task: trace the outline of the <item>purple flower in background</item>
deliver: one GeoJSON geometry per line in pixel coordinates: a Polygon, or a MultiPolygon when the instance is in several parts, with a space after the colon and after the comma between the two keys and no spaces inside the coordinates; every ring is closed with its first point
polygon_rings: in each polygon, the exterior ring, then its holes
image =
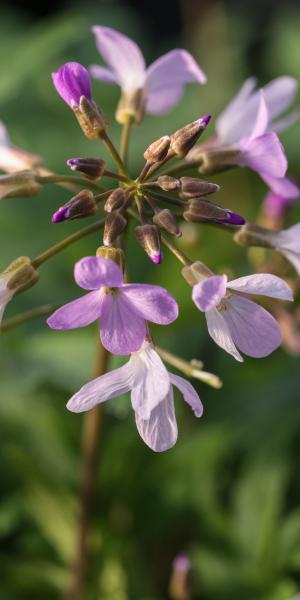
{"type": "Polygon", "coordinates": [[[95,26],[91,29],[95,35],[97,48],[108,66],[104,67],[96,65],[90,66],[90,72],[95,79],[105,82],[119,85],[127,98],[133,98],[138,92],[142,92],[144,109],[149,113],[156,114],[165,113],[175,106],[182,96],[185,84],[191,82],[206,83],[206,77],[190,53],[183,49],[175,49],[167,53],[146,68],[145,61],[140,49],[134,41],[117,31],[108,27],[95,26]]]}
{"type": "Polygon", "coordinates": [[[75,62],[68,62],[58,69],[58,71],[52,73],[52,79],[55,87],[58,93],[67,104],[73,109],[79,106],[81,97],[83,96],[92,103],[92,94],[90,78],[87,69],[80,64],[75,62]]]}
{"type": "Polygon", "coordinates": [[[168,372],[156,351],[150,343],[145,342],[138,352],[133,353],[129,361],[123,366],[99,377],[85,385],[68,401],[67,408],[73,412],[81,412],[92,409],[98,404],[111,399],[127,392],[131,392],[131,401],[135,416],[138,431],[143,440],[153,451],[160,452],[169,449],[176,443],[178,433],[173,398],[173,386],[177,387],[194,412],[195,416],[201,417],[203,410],[202,404],[197,393],[191,384],[183,378],[168,372]]]}
{"type": "Polygon", "coordinates": [[[112,260],[101,257],[90,256],[82,259],[76,263],[74,271],[75,281],[81,288],[92,291],[84,296],[59,308],[47,321],[48,325],[54,329],[70,329],[84,327],[100,318],[101,323],[100,336],[103,346],[110,352],[123,355],[138,351],[143,343],[146,333],[146,321],[162,324],[169,324],[178,317],[178,307],[174,298],[163,288],[155,285],[137,284],[125,284],[121,268],[112,260]]]}
{"type": "MultiPolygon", "coordinates": [[[[298,192],[297,196],[292,193],[291,197],[286,196],[286,197],[272,191],[268,192],[264,199],[262,207],[264,214],[272,218],[284,218],[289,209],[299,200],[299,195],[300,191],[298,187],[298,192]]],[[[292,185],[297,186],[294,182],[290,180],[292,185]]]]}
{"type": "Polygon", "coordinates": [[[260,295],[283,300],[293,301],[291,289],[282,279],[274,275],[260,273],[239,278],[228,282],[226,275],[213,275],[194,285],[192,295],[193,301],[200,310],[205,313],[209,334],[218,345],[234,357],[238,361],[242,363],[243,359],[237,349],[249,356],[258,358],[267,356],[281,344],[282,338],[280,329],[276,321],[270,313],[247,297],[248,294],[260,295]]]}
{"type": "Polygon", "coordinates": [[[293,266],[300,276],[300,223],[294,225],[287,229],[276,232],[277,231],[272,232],[269,236],[270,244],[273,248],[285,257],[293,266]]]}

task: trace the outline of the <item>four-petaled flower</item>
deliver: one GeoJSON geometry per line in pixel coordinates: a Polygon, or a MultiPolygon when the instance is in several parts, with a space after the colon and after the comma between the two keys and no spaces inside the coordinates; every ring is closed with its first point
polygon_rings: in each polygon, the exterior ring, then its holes
{"type": "Polygon", "coordinates": [[[108,27],[95,26],[91,29],[95,35],[97,47],[108,67],[93,65],[89,69],[94,78],[105,82],[118,84],[121,88],[123,97],[122,106],[117,114],[122,123],[123,116],[132,109],[132,116],[139,120],[138,111],[156,114],[165,113],[175,106],[182,96],[185,84],[191,82],[206,83],[206,77],[190,53],[183,49],[175,49],[162,56],[147,68],[141,51],[135,42],[123,34],[108,27]]]}
{"type": "Polygon", "coordinates": [[[273,316],[262,307],[247,298],[247,294],[265,296],[277,299],[292,301],[293,297],[290,287],[280,278],[273,275],[262,273],[239,278],[228,282],[226,275],[213,275],[204,279],[193,286],[192,298],[199,310],[205,313],[209,333],[215,342],[238,361],[242,363],[243,359],[237,349],[249,356],[258,358],[267,356],[281,344],[282,338],[280,328],[273,316]]]}
{"type": "Polygon", "coordinates": [[[103,346],[112,353],[119,354],[128,354],[139,350],[145,338],[147,328],[146,321],[162,324],[169,324],[178,317],[178,307],[174,298],[163,288],[155,285],[137,284],[125,284],[121,268],[112,260],[101,257],[90,256],[82,259],[75,264],[74,275],[76,283],[85,290],[93,290],[84,296],[59,308],[47,321],[49,326],[54,329],[69,329],[83,327],[100,318],[101,324],[100,335],[103,346]]]}
{"type": "Polygon", "coordinates": [[[92,409],[98,404],[127,392],[131,392],[131,401],[135,416],[138,431],[143,440],[153,451],[160,452],[169,449],[176,443],[178,433],[173,398],[173,386],[177,387],[182,394],[185,400],[191,407],[196,417],[201,417],[203,409],[199,396],[191,384],[181,377],[168,372],[155,349],[150,343],[144,342],[142,348],[131,356],[130,360],[123,366],[107,373],[86,384],[68,401],[67,408],[73,412],[81,412],[92,409]]]}

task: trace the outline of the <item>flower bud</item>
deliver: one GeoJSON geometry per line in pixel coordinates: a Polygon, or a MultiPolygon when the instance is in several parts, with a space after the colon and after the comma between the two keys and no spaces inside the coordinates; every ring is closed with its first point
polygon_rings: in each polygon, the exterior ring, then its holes
{"type": "Polygon", "coordinates": [[[79,106],[74,106],[73,110],[80,126],[84,134],[87,138],[92,140],[100,138],[103,133],[105,133],[108,127],[108,119],[96,105],[84,96],[81,96],[79,106]]]}
{"type": "Polygon", "coordinates": [[[24,257],[22,256],[13,261],[5,270],[0,276],[0,278],[4,278],[7,279],[7,289],[13,291],[14,294],[24,290],[34,285],[39,279],[39,275],[32,265],[29,257],[24,257]]]}
{"type": "Polygon", "coordinates": [[[195,198],[190,201],[187,208],[184,210],[183,215],[184,219],[189,222],[213,222],[222,224],[239,225],[243,225],[245,222],[244,218],[237,214],[203,197],[199,198],[195,198]]]}
{"type": "Polygon", "coordinates": [[[126,124],[128,119],[132,119],[135,124],[138,125],[142,122],[144,114],[145,108],[145,97],[144,90],[140,88],[130,92],[123,90],[121,96],[117,109],[116,114],[116,120],[121,124],[126,124]]]}
{"type": "Polygon", "coordinates": [[[185,157],[188,152],[194,145],[200,136],[206,128],[211,118],[211,115],[206,115],[178,130],[171,136],[171,141],[170,150],[174,152],[177,156],[181,157],[185,157]]]}
{"type": "Polygon", "coordinates": [[[148,147],[144,153],[144,158],[149,162],[154,163],[159,162],[165,159],[168,153],[171,141],[170,136],[166,135],[155,141],[148,147]]]}
{"type": "Polygon", "coordinates": [[[172,212],[168,209],[164,209],[156,212],[153,218],[153,222],[160,228],[177,237],[181,237],[182,234],[180,230],[176,220],[172,212]]]}
{"type": "Polygon", "coordinates": [[[239,155],[239,151],[232,149],[212,149],[201,152],[201,156],[198,157],[202,159],[199,168],[199,172],[202,174],[212,174],[229,169],[238,164],[237,160],[239,155]]]}
{"type": "Polygon", "coordinates": [[[215,274],[203,263],[198,260],[190,265],[184,267],[181,271],[182,276],[183,276],[189,285],[193,287],[195,285],[199,282],[210,277],[215,274]]]}
{"type": "Polygon", "coordinates": [[[138,241],[150,258],[154,264],[160,264],[162,260],[162,255],[160,241],[160,236],[159,231],[155,225],[147,224],[146,224],[135,227],[135,234],[138,241]]]}
{"type": "Polygon", "coordinates": [[[126,194],[123,188],[116,188],[108,197],[104,205],[104,210],[109,213],[110,213],[115,210],[121,209],[125,205],[127,198],[126,194]]]}
{"type": "Polygon", "coordinates": [[[180,178],[180,188],[182,197],[187,198],[191,198],[206,195],[220,191],[220,186],[214,183],[207,182],[207,181],[191,177],[185,176],[180,178]]]}
{"type": "Polygon", "coordinates": [[[102,246],[98,248],[96,252],[96,256],[98,256],[112,260],[117,264],[119,265],[123,272],[125,272],[125,256],[124,251],[120,248],[102,246]]]}
{"type": "Polygon", "coordinates": [[[160,188],[165,191],[170,191],[178,189],[180,186],[180,181],[177,179],[167,175],[162,175],[158,177],[157,182],[160,188]]]}
{"type": "Polygon", "coordinates": [[[101,159],[93,158],[72,158],[67,160],[67,164],[72,171],[77,171],[82,173],[86,176],[91,179],[100,179],[103,175],[105,168],[105,161],[101,159]]]}
{"type": "Polygon", "coordinates": [[[91,216],[96,214],[98,210],[98,206],[94,196],[91,191],[85,189],[80,191],[77,195],[73,197],[63,206],[58,209],[53,215],[51,220],[56,223],[91,216]]]}
{"type": "Polygon", "coordinates": [[[114,211],[106,216],[104,228],[103,238],[103,242],[104,246],[110,246],[117,238],[122,232],[126,228],[127,222],[126,218],[118,211],[114,211]]]}
{"type": "Polygon", "coordinates": [[[43,189],[41,184],[36,181],[36,172],[29,170],[24,171],[19,171],[8,175],[4,175],[0,176],[0,199],[12,197],[32,197],[38,195],[41,191],[43,189]]]}

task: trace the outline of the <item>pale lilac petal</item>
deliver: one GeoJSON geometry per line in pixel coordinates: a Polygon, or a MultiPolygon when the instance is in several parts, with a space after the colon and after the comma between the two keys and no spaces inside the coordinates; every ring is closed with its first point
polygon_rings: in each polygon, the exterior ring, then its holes
{"type": "Polygon", "coordinates": [[[89,256],[82,259],[75,264],[74,273],[74,277],[76,282],[81,288],[89,290],[101,288],[102,285],[110,288],[115,287],[120,287],[123,283],[123,276],[121,268],[113,261],[107,258],[93,256],[89,256]]]}
{"type": "Polygon", "coordinates": [[[142,350],[132,355],[130,362],[133,375],[131,400],[133,408],[140,418],[146,420],[150,418],[150,413],[166,396],[170,388],[170,377],[166,368],[158,354],[150,344],[145,344],[142,350]]]}
{"type": "Polygon", "coordinates": [[[95,35],[97,49],[111,70],[116,80],[123,89],[130,91],[143,87],[145,79],[145,64],[143,56],[139,48],[135,42],[123,34],[115,30],[108,27],[99,26],[94,26],[92,30],[95,35]]]}
{"type": "Polygon", "coordinates": [[[101,314],[101,322],[100,335],[103,346],[109,351],[115,354],[123,355],[138,351],[141,347],[146,335],[146,327],[145,320],[135,313],[130,302],[121,294],[104,294],[104,297],[101,314]]]}
{"type": "Polygon", "coordinates": [[[80,298],[73,301],[63,306],[57,310],[48,318],[47,323],[52,329],[69,329],[85,327],[100,317],[104,295],[99,291],[93,291],[80,298]]]}
{"type": "Polygon", "coordinates": [[[173,397],[172,386],[170,389],[165,399],[160,402],[152,411],[149,420],[144,420],[140,417],[139,413],[135,413],[136,425],[139,433],[143,440],[153,451],[158,452],[166,451],[176,444],[178,433],[173,397]]]}
{"type": "Polygon", "coordinates": [[[283,118],[271,123],[272,131],[278,133],[282,132],[296,122],[300,117],[300,110],[298,109],[294,109],[296,110],[292,111],[285,116],[283,118]]]}
{"type": "Polygon", "coordinates": [[[297,93],[298,83],[296,79],[288,76],[283,76],[275,79],[270,82],[264,87],[264,91],[270,118],[272,120],[286,110],[292,103],[297,93]]]}
{"type": "Polygon", "coordinates": [[[10,140],[8,132],[6,127],[2,121],[0,121],[0,146],[9,146],[10,144],[10,140]]]}
{"type": "Polygon", "coordinates": [[[260,173],[260,176],[274,193],[285,198],[291,198],[291,199],[299,197],[299,189],[298,185],[293,182],[292,180],[287,177],[276,178],[274,177],[270,177],[264,173],[260,173]]]}
{"type": "Polygon", "coordinates": [[[159,286],[142,284],[125,284],[121,290],[122,297],[126,298],[130,303],[135,313],[146,320],[160,324],[168,324],[174,321],[178,316],[178,306],[174,298],[163,288],[159,286]]]}
{"type": "Polygon", "coordinates": [[[289,228],[275,233],[276,247],[289,250],[296,252],[300,254],[300,223],[297,223],[289,228]]]}
{"type": "Polygon", "coordinates": [[[271,132],[263,135],[254,139],[248,144],[242,141],[240,145],[241,154],[240,157],[240,166],[247,166],[260,174],[262,173],[268,176],[277,178],[284,177],[288,166],[286,156],[282,145],[277,135],[271,132]]]}
{"type": "Polygon", "coordinates": [[[223,311],[223,316],[227,323],[234,343],[240,351],[249,356],[259,358],[267,356],[281,345],[282,337],[281,332],[278,324],[272,315],[263,308],[254,302],[245,298],[234,295],[227,301],[227,310],[223,311]]]}
{"type": "Polygon", "coordinates": [[[292,265],[298,274],[299,276],[300,274],[300,253],[295,253],[295,252],[279,248],[278,250],[292,265]]]}
{"type": "Polygon", "coordinates": [[[7,290],[2,296],[1,294],[0,303],[0,326],[2,321],[6,306],[12,298],[14,294],[15,293],[10,290],[7,290]]]}
{"type": "Polygon", "coordinates": [[[68,411],[69,410],[77,413],[92,409],[97,405],[127,392],[131,389],[132,374],[129,362],[123,366],[119,368],[104,374],[83,386],[76,394],[71,397],[67,404],[68,411]]]}
{"type": "Polygon", "coordinates": [[[243,358],[239,353],[234,343],[230,332],[227,324],[223,316],[225,312],[224,309],[221,314],[215,307],[210,310],[206,311],[205,315],[208,327],[208,331],[210,335],[217,345],[230,354],[239,362],[243,362],[243,358]]]}
{"type": "Polygon", "coordinates": [[[175,49],[162,56],[150,65],[146,72],[146,81],[145,86],[147,97],[147,111],[151,113],[156,113],[165,112],[175,106],[179,99],[183,91],[185,84],[191,82],[206,83],[206,77],[190,53],[183,49],[175,49]]]}
{"type": "Polygon", "coordinates": [[[248,145],[252,139],[253,140],[258,137],[263,135],[266,131],[268,126],[269,116],[265,99],[264,92],[261,88],[259,91],[259,100],[258,109],[255,122],[252,130],[247,140],[248,145]]]}
{"type": "Polygon", "coordinates": [[[190,405],[196,417],[201,417],[203,413],[203,406],[199,397],[196,391],[190,382],[183,378],[170,372],[170,377],[171,383],[179,389],[183,396],[186,403],[190,405]]]}
{"type": "Polygon", "coordinates": [[[109,69],[108,68],[97,65],[92,65],[89,67],[89,71],[91,75],[94,79],[102,81],[108,83],[118,83],[117,79],[114,73],[109,69]]]}
{"type": "Polygon", "coordinates": [[[214,307],[218,305],[226,293],[226,289],[227,279],[226,275],[216,275],[208,278],[200,282],[193,286],[192,298],[197,307],[203,312],[209,310],[214,307]]]}
{"type": "Polygon", "coordinates": [[[227,288],[240,292],[248,294],[255,294],[283,300],[292,301],[293,297],[291,289],[287,283],[282,279],[274,275],[268,274],[261,273],[257,274],[241,277],[227,283],[227,288]]]}
{"type": "Polygon", "coordinates": [[[236,95],[222,112],[216,122],[216,131],[221,141],[227,144],[234,144],[242,138],[250,133],[257,110],[258,100],[257,96],[257,106],[255,103],[251,111],[250,118],[244,118],[245,108],[249,106],[249,100],[256,84],[256,78],[249,78],[244,83],[239,91],[236,95]]]}

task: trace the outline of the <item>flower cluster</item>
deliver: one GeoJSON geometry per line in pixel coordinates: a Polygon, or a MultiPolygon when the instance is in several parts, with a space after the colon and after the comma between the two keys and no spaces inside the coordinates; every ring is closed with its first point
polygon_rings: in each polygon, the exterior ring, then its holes
{"type": "MultiPolygon", "coordinates": [[[[292,288],[280,277],[281,271],[268,273],[263,262],[256,273],[228,281],[227,274],[215,274],[202,261],[191,261],[173,241],[182,236],[181,222],[215,225],[233,233],[235,242],[245,246],[257,245],[277,250],[300,272],[299,224],[283,230],[284,216],[300,195],[297,183],[287,175],[288,161],[278,133],[298,119],[298,110],[279,118],[291,105],[297,89],[297,82],[290,77],[280,77],[257,91],[255,79],[248,80],[216,121],[215,133],[202,142],[210,123],[210,114],[199,116],[175,131],[167,131],[145,148],[142,172],[133,177],[126,168],[130,127],[141,124],[146,113],[162,114],[173,108],[181,98],[187,83],[206,84],[206,76],[187,49],[175,49],[162,56],[147,68],[141,51],[132,39],[108,27],[94,26],[97,47],[106,66],[93,65],[88,69],[76,62],[68,62],[51,75],[59,95],[72,110],[87,139],[100,139],[115,161],[116,171],[109,170],[103,157],[70,157],[66,163],[74,175],[57,176],[46,169],[41,159],[11,145],[3,125],[0,141],[0,165],[8,174],[0,178],[0,197],[35,195],[48,183],[79,188],[68,202],[55,211],[51,221],[58,223],[93,216],[100,211],[103,217],[98,226],[103,226],[103,245],[91,256],[84,257],[75,264],[74,281],[87,293],[55,310],[47,321],[50,328],[64,330],[84,327],[99,320],[101,342],[106,351],[121,356],[130,355],[128,362],[121,367],[103,374],[85,385],[68,401],[67,408],[74,412],[82,412],[126,392],[130,392],[138,432],[148,447],[159,452],[171,448],[178,438],[172,387],[178,389],[197,417],[202,416],[203,408],[197,392],[187,380],[166,370],[162,357],[185,373],[219,387],[217,376],[204,372],[200,364],[189,363],[156,347],[150,328],[151,324],[167,325],[178,319],[179,309],[176,301],[166,289],[155,285],[128,282],[123,237],[130,220],[135,222],[134,233],[137,242],[156,266],[163,262],[162,246],[166,246],[182,264],[182,276],[192,288],[191,299],[206,319],[209,334],[216,344],[238,361],[243,361],[241,353],[254,358],[266,357],[281,345],[282,335],[279,324],[272,314],[251,298],[293,301],[292,288]],[[202,177],[233,167],[247,167],[257,172],[269,188],[259,225],[247,223],[245,217],[214,201],[220,186],[202,177]],[[109,136],[109,121],[94,99],[90,76],[98,81],[118,85],[122,91],[116,114],[117,121],[124,125],[119,152],[109,136]],[[116,183],[114,189],[102,183],[107,179],[116,183]],[[271,229],[266,219],[267,212],[273,219],[271,229]],[[195,171],[187,176],[184,172],[192,167],[195,171]]],[[[25,271],[8,269],[0,277],[0,317],[12,296],[36,281],[36,268],[48,257],[57,252],[55,247],[31,262],[28,258],[25,271]]],[[[59,250],[70,241],[59,244],[59,250]]]]}

